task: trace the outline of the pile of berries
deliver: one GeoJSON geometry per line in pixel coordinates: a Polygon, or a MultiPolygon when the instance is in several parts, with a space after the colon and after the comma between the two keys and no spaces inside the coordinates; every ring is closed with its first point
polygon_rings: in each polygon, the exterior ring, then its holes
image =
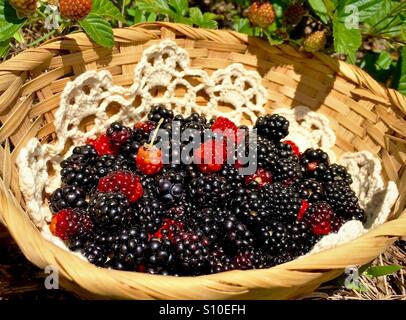
{"type": "MultiPolygon", "coordinates": [[[[221,117],[209,121],[196,113],[184,118],[158,104],[152,108],[146,120],[135,124],[133,129],[114,122],[105,133],[81,146],[75,147],[71,156],[61,163],[62,186],[49,197],[49,203],[53,216],[50,229],[53,234],[64,240],[71,250],[81,252],[90,262],[102,267],[167,275],[192,276],[238,269],[266,268],[292,260],[309,252],[322,236],[335,232],[347,221],[354,219],[363,220],[364,213],[355,194],[350,187],[351,177],[343,166],[330,163],[328,155],[320,149],[309,149],[301,153],[293,142],[286,140],[289,130],[289,122],[280,115],[267,115],[258,119],[255,125],[258,137],[252,165],[256,164],[256,171],[249,175],[242,175],[243,164],[237,160],[234,164],[227,161],[230,157],[229,143],[250,145],[239,132],[250,133],[247,127],[239,127],[229,120],[221,117]],[[166,148],[158,146],[156,136],[158,129],[164,130],[172,142],[176,120],[182,132],[191,128],[204,138],[206,130],[222,134],[223,139],[207,138],[187,155],[190,162],[175,163],[172,143],[166,148]]],[[[178,142],[180,153],[187,154],[188,142],[178,142]]],[[[237,159],[240,148],[236,148],[231,157],[237,159]]]]}

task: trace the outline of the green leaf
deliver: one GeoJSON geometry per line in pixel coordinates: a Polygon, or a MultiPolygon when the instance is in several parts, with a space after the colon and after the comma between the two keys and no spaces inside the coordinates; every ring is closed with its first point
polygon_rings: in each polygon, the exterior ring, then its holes
{"type": "Polygon", "coordinates": [[[385,0],[381,1],[381,5],[376,11],[374,15],[365,20],[365,22],[369,30],[369,33],[375,35],[383,35],[386,37],[398,37],[401,39],[406,39],[406,1],[400,2],[385,0]]]}
{"type": "Polygon", "coordinates": [[[390,54],[386,51],[384,51],[380,53],[378,58],[376,62],[375,63],[375,67],[379,70],[388,70],[391,66],[392,62],[392,58],[390,54]]]}
{"type": "Polygon", "coordinates": [[[334,43],[335,51],[339,53],[347,54],[350,62],[355,64],[356,57],[356,53],[358,49],[362,43],[362,38],[360,29],[351,29],[347,28],[345,22],[344,22],[337,18],[333,19],[333,27],[334,43]]]}
{"type": "Polygon", "coordinates": [[[324,3],[323,0],[309,0],[308,2],[315,14],[319,16],[319,17],[323,23],[328,23],[329,19],[328,12],[327,8],[324,3]]]}
{"type": "Polygon", "coordinates": [[[0,0],[0,43],[13,37],[16,32],[19,31],[25,22],[25,19],[18,18],[17,14],[14,8],[5,0],[0,0]]]}
{"type": "Polygon", "coordinates": [[[152,13],[154,12],[150,13],[146,19],[147,22],[153,22],[157,21],[157,17],[156,13],[152,13]]]}
{"type": "Polygon", "coordinates": [[[94,14],[90,14],[84,19],[78,22],[92,40],[93,40],[98,44],[104,47],[111,48],[114,46],[114,40],[113,31],[111,25],[102,17],[94,14]]]}
{"type": "Polygon", "coordinates": [[[394,87],[395,88],[404,95],[406,96],[406,46],[403,46],[400,58],[397,63],[397,68],[396,66],[397,71],[395,76],[394,87]]]}
{"type": "Polygon", "coordinates": [[[20,43],[24,43],[25,41],[21,32],[20,31],[19,29],[13,36],[13,38],[19,42],[20,43]]]}
{"type": "Polygon", "coordinates": [[[368,291],[367,287],[360,282],[358,282],[358,284],[355,282],[350,282],[346,287],[347,289],[351,289],[361,293],[364,293],[368,291]]]}
{"type": "Polygon", "coordinates": [[[175,11],[177,13],[181,15],[185,15],[189,7],[188,0],[169,0],[169,4],[175,11]]]}
{"type": "Polygon", "coordinates": [[[265,30],[265,32],[264,32],[268,40],[271,45],[278,45],[283,43],[283,39],[280,38],[275,35],[274,32],[273,32],[269,30],[265,30]]]}
{"type": "Polygon", "coordinates": [[[190,19],[193,24],[199,26],[197,27],[206,28],[213,28],[211,29],[217,28],[217,21],[213,20],[218,16],[209,12],[202,14],[201,10],[197,7],[193,7],[189,9],[190,19]]]}
{"type": "Polygon", "coordinates": [[[249,20],[246,18],[238,18],[240,19],[236,19],[233,24],[233,29],[238,32],[244,33],[252,36],[253,34],[253,29],[250,24],[249,20]]]}
{"type": "Polygon", "coordinates": [[[135,2],[135,4],[139,9],[143,11],[152,12],[165,15],[174,16],[175,12],[171,10],[166,0],[139,0],[135,2]]]}
{"type": "Polygon", "coordinates": [[[358,17],[359,22],[363,22],[371,17],[375,15],[380,8],[382,4],[382,0],[345,0],[343,1],[339,1],[337,8],[337,15],[341,17],[345,17],[353,14],[357,14],[357,19],[358,17]],[[353,10],[355,7],[356,11],[353,10]]]}
{"type": "Polygon", "coordinates": [[[93,2],[91,14],[93,14],[108,18],[117,20],[125,23],[125,19],[122,15],[118,8],[109,0],[93,0],[93,2]]]}
{"type": "Polygon", "coordinates": [[[402,269],[402,266],[396,265],[390,265],[386,266],[372,266],[368,268],[365,272],[365,276],[366,275],[370,277],[378,277],[383,276],[390,275],[397,272],[402,269]]]}
{"type": "Polygon", "coordinates": [[[5,57],[8,53],[10,48],[10,41],[8,40],[4,40],[6,41],[1,41],[0,44],[0,56],[1,58],[5,57]]]}

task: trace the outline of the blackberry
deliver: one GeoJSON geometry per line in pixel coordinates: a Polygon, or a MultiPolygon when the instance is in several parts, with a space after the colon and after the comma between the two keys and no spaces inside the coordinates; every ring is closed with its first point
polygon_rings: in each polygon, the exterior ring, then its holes
{"type": "Polygon", "coordinates": [[[172,120],[174,116],[173,111],[168,109],[163,105],[157,105],[153,106],[148,116],[149,120],[154,122],[157,123],[162,119],[163,119],[163,123],[164,125],[172,121],[172,120]]]}
{"type": "Polygon", "coordinates": [[[297,258],[290,253],[288,252],[284,252],[280,254],[273,257],[271,261],[271,265],[274,266],[286,263],[291,261],[297,258]]]}
{"type": "Polygon", "coordinates": [[[179,201],[183,197],[184,193],[184,176],[181,174],[174,171],[170,171],[163,174],[162,176],[158,178],[156,183],[157,187],[157,191],[161,202],[165,205],[171,205],[175,202],[179,201]]]}
{"type": "MultiPolygon", "coordinates": [[[[256,163],[257,167],[259,167],[272,172],[277,165],[277,164],[279,160],[278,151],[276,147],[271,141],[259,136],[257,140],[257,148],[256,163]]],[[[255,158],[254,161],[255,163],[255,158]]]]}
{"type": "Polygon", "coordinates": [[[289,238],[287,229],[284,224],[278,221],[274,220],[270,220],[266,225],[262,226],[258,234],[259,245],[264,248],[268,252],[274,255],[280,254],[282,252],[287,248],[289,242],[289,238]]]}
{"type": "Polygon", "coordinates": [[[311,229],[313,234],[318,235],[326,235],[332,232],[332,223],[335,219],[335,215],[330,205],[324,201],[322,202],[318,202],[311,205],[308,211],[305,215],[303,220],[311,229]]]}
{"type": "Polygon", "coordinates": [[[105,267],[108,259],[108,253],[107,249],[103,246],[91,241],[90,241],[86,243],[84,247],[81,251],[84,257],[86,257],[89,262],[97,266],[101,267],[105,267]]]}
{"type": "Polygon", "coordinates": [[[300,198],[305,199],[306,199],[310,202],[315,202],[319,201],[323,198],[323,194],[324,190],[322,183],[319,182],[314,179],[307,179],[309,180],[300,181],[296,183],[293,187],[297,192],[300,198]]]}
{"type": "Polygon", "coordinates": [[[130,140],[131,140],[132,136],[132,131],[130,128],[126,127],[119,123],[115,122],[110,125],[110,126],[107,130],[106,134],[110,141],[113,146],[118,149],[125,143],[130,140]]]}
{"type": "Polygon", "coordinates": [[[90,199],[89,208],[88,210],[90,215],[97,224],[112,228],[117,228],[122,225],[126,225],[132,222],[134,213],[132,212],[129,201],[126,196],[119,192],[115,192],[103,193],[96,192],[90,199]]]}
{"type": "Polygon", "coordinates": [[[325,187],[324,197],[327,202],[332,208],[335,214],[346,221],[353,219],[363,221],[364,219],[364,211],[359,205],[359,201],[355,193],[350,186],[343,181],[339,181],[335,182],[326,182],[325,187]]]}
{"type": "Polygon", "coordinates": [[[240,175],[239,171],[238,167],[237,169],[234,165],[225,164],[219,174],[225,178],[230,185],[232,190],[235,191],[239,189],[244,183],[244,176],[240,175]]]}
{"type": "Polygon", "coordinates": [[[291,184],[296,181],[300,179],[302,175],[302,171],[300,166],[297,160],[297,156],[293,158],[280,158],[277,162],[273,170],[272,169],[272,174],[274,181],[280,181],[286,184],[291,184]]]}
{"type": "Polygon", "coordinates": [[[178,220],[183,222],[187,220],[187,221],[194,222],[194,217],[197,211],[195,207],[195,205],[185,198],[184,198],[170,208],[169,207],[166,211],[166,215],[170,218],[174,220],[178,220]]]}
{"type": "Polygon", "coordinates": [[[327,153],[320,149],[312,149],[308,149],[301,155],[300,162],[304,169],[304,170],[309,177],[314,177],[317,179],[323,177],[329,165],[329,158],[327,153]]]}
{"type": "Polygon", "coordinates": [[[144,253],[147,246],[148,234],[141,229],[135,228],[131,228],[129,229],[123,229],[116,237],[113,246],[112,245],[111,263],[110,263],[114,268],[132,271],[136,270],[138,266],[144,263],[144,253]]]}
{"type": "Polygon", "coordinates": [[[284,222],[288,222],[295,221],[301,206],[301,200],[295,190],[289,186],[285,186],[278,182],[266,186],[260,190],[264,198],[268,199],[268,207],[272,213],[271,218],[280,221],[284,222]]]}
{"type": "Polygon", "coordinates": [[[65,186],[55,190],[51,196],[50,201],[50,208],[53,213],[56,213],[63,209],[69,208],[86,209],[88,205],[86,201],[86,196],[85,192],[80,189],[79,187],[75,186],[65,186]]]}
{"type": "Polygon", "coordinates": [[[203,207],[223,205],[227,203],[229,199],[232,192],[231,186],[224,177],[216,175],[208,175],[193,179],[190,183],[188,191],[189,195],[198,206],[203,207]]]}
{"type": "Polygon", "coordinates": [[[319,236],[314,235],[305,223],[299,221],[295,221],[291,224],[287,224],[287,231],[289,238],[287,246],[287,250],[291,253],[291,255],[295,257],[303,255],[309,252],[317,241],[319,236]]]}
{"type": "Polygon", "coordinates": [[[196,230],[200,230],[203,234],[203,235],[209,239],[210,243],[217,243],[221,239],[223,231],[221,227],[224,222],[225,217],[226,213],[222,209],[218,208],[204,208],[197,211],[193,211],[189,212],[187,219],[187,225],[196,230]]]}
{"type": "Polygon", "coordinates": [[[202,234],[198,233],[182,233],[175,238],[177,264],[181,274],[188,275],[199,275],[207,273],[210,269],[209,258],[208,260],[209,252],[209,241],[202,234]]]}
{"type": "Polygon", "coordinates": [[[266,268],[270,266],[269,257],[262,252],[253,248],[250,248],[245,250],[238,252],[236,256],[233,259],[233,265],[237,269],[242,270],[257,269],[266,268]]]}
{"type": "Polygon", "coordinates": [[[348,185],[351,185],[353,181],[350,174],[348,173],[346,168],[340,165],[336,164],[332,164],[326,170],[321,178],[323,181],[332,182],[341,181],[348,185]]]}
{"type": "Polygon", "coordinates": [[[208,260],[210,267],[210,273],[218,273],[222,272],[229,271],[236,269],[235,265],[233,263],[233,259],[228,256],[224,251],[224,249],[220,248],[218,248],[218,249],[209,254],[208,260]]]}
{"type": "Polygon", "coordinates": [[[133,162],[139,150],[146,142],[147,144],[147,140],[142,141],[144,140],[139,141],[134,139],[130,139],[125,143],[121,146],[120,153],[122,155],[128,160],[133,162]]]}
{"type": "Polygon", "coordinates": [[[257,120],[254,128],[257,129],[258,135],[265,137],[268,139],[276,142],[281,140],[286,137],[289,133],[289,121],[285,118],[277,114],[267,115],[263,117],[259,117],[257,120]]]}
{"type": "Polygon", "coordinates": [[[157,239],[153,238],[148,242],[144,251],[144,259],[146,268],[149,273],[160,274],[164,274],[171,273],[175,269],[175,265],[176,261],[174,255],[174,249],[173,245],[169,240],[165,239],[157,239]]]}
{"type": "Polygon", "coordinates": [[[109,174],[110,172],[115,171],[132,171],[134,170],[134,166],[129,163],[122,155],[115,156],[111,155],[102,155],[96,162],[94,166],[97,179],[99,179],[109,174]]]}
{"type": "Polygon", "coordinates": [[[152,233],[157,231],[160,228],[165,212],[164,208],[160,202],[156,199],[152,197],[144,196],[140,200],[135,203],[135,214],[136,222],[143,228],[148,232],[152,233]]]}
{"type": "Polygon", "coordinates": [[[243,199],[240,203],[234,204],[235,213],[239,219],[248,225],[258,229],[264,222],[272,216],[272,212],[269,208],[268,204],[265,198],[258,192],[254,191],[248,193],[244,195],[243,199]]]}
{"type": "Polygon", "coordinates": [[[254,242],[253,234],[251,232],[244,223],[240,222],[236,217],[231,215],[225,219],[222,227],[224,234],[224,241],[223,245],[224,249],[228,252],[236,252],[241,249],[252,246],[254,242]]]}
{"type": "Polygon", "coordinates": [[[93,188],[97,182],[93,165],[97,158],[97,153],[93,146],[89,145],[85,145],[80,147],[75,147],[71,156],[65,160],[61,162],[61,172],[62,182],[68,185],[74,185],[78,186],[84,190],[87,191],[93,188]]]}

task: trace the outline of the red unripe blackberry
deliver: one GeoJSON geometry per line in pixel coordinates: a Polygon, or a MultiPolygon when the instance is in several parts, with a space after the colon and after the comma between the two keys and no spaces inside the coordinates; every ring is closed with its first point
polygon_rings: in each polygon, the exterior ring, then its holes
{"type": "Polygon", "coordinates": [[[59,7],[61,15],[64,18],[69,19],[73,21],[77,21],[85,18],[90,12],[92,8],[92,0],[59,0],[59,7]]]}

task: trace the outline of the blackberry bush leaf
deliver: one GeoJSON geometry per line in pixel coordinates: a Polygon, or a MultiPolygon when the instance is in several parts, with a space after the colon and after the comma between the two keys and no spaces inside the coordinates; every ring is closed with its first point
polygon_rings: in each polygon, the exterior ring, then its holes
{"type": "Polygon", "coordinates": [[[125,22],[125,18],[122,15],[118,8],[109,0],[93,0],[93,4],[91,13],[101,16],[113,19],[120,21],[125,22]]]}
{"type": "Polygon", "coordinates": [[[356,57],[356,53],[358,49],[362,43],[362,38],[360,29],[351,29],[347,28],[345,22],[340,19],[336,17],[333,21],[333,25],[334,43],[335,51],[339,53],[347,54],[351,63],[355,63],[356,57]]]}
{"type": "Polygon", "coordinates": [[[6,0],[0,0],[0,41],[2,42],[12,38],[15,33],[23,26],[25,20],[18,18],[16,11],[6,0]]]}
{"type": "Polygon", "coordinates": [[[205,28],[209,28],[213,29],[217,28],[217,22],[214,20],[217,16],[215,14],[207,12],[203,14],[202,14],[201,10],[197,7],[194,7],[189,9],[191,22],[199,27],[205,28]]]}
{"type": "Polygon", "coordinates": [[[185,15],[189,7],[188,0],[169,0],[169,4],[176,12],[177,13],[181,15],[185,15]]]}
{"type": "Polygon", "coordinates": [[[396,77],[394,83],[394,87],[400,92],[404,95],[406,96],[406,45],[402,50],[400,59],[398,60],[397,64],[397,68],[396,77]]]}
{"type": "Polygon", "coordinates": [[[323,23],[328,23],[329,19],[327,8],[324,3],[323,0],[309,0],[308,2],[312,9],[319,17],[323,23]]]}
{"type": "Polygon", "coordinates": [[[403,267],[398,265],[389,265],[385,266],[372,266],[367,269],[364,274],[370,277],[377,277],[390,275],[396,273],[402,269],[403,269],[403,267]]]}
{"type": "Polygon", "coordinates": [[[113,31],[111,25],[102,17],[91,13],[84,19],[78,22],[81,26],[89,36],[90,38],[100,45],[107,48],[112,48],[114,45],[114,40],[113,31]]]}
{"type": "Polygon", "coordinates": [[[5,56],[6,56],[9,51],[10,45],[10,41],[8,40],[4,40],[6,41],[0,41],[0,58],[4,57],[5,56]]]}
{"type": "Polygon", "coordinates": [[[167,16],[173,17],[174,13],[169,6],[166,0],[138,0],[140,1],[136,1],[136,5],[140,10],[150,12],[154,12],[158,14],[169,15],[167,16]]]}

